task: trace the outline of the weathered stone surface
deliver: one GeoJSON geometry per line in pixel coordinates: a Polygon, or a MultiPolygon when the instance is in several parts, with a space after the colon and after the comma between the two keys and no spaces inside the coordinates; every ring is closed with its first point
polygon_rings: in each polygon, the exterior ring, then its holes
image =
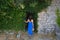
{"type": "Polygon", "coordinates": [[[54,25],[56,25],[56,20],[55,22],[56,18],[55,11],[57,8],[60,8],[60,0],[53,0],[52,4],[45,10],[47,11],[43,10],[42,12],[38,13],[38,33],[42,33],[43,32],[44,34],[45,31],[48,32],[54,31],[55,27],[54,25]]]}
{"type": "Polygon", "coordinates": [[[5,40],[7,38],[5,36],[7,35],[4,34],[0,34],[0,40],[5,40]]]}
{"type": "MultiPolygon", "coordinates": [[[[40,34],[35,33],[33,36],[29,37],[27,33],[25,32],[21,32],[21,36],[20,37],[16,37],[17,35],[15,34],[10,34],[6,35],[5,33],[1,34],[0,35],[0,40],[46,40],[51,39],[52,40],[53,39],[54,40],[52,36],[49,34],[48,35],[40,34]],[[46,38],[44,37],[48,37],[48,39],[46,38]],[[15,36],[15,35],[16,35],[16,36],[15,36]]],[[[17,34],[18,34],[18,33],[17,32],[17,34]]],[[[54,36],[54,35],[53,34],[53,36],[54,36]]]]}
{"type": "MultiPolygon", "coordinates": [[[[55,13],[57,12],[55,12],[58,7],[60,10],[60,0],[53,0],[52,3],[47,9],[42,11],[43,12],[38,13],[38,33],[41,34],[47,34],[47,36],[50,32],[52,37],[52,33],[54,33],[55,34],[56,32],[56,40],[60,40],[60,28],[57,26],[56,21],[56,14],[55,13]]],[[[45,40],[44,38],[40,40],[45,40]]],[[[48,38],[46,39],[47,40],[48,40],[48,38]]]]}

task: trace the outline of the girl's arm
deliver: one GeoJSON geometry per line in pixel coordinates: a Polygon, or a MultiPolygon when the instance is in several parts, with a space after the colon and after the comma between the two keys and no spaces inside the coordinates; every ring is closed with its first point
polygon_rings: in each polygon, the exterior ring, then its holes
{"type": "Polygon", "coordinates": [[[29,18],[27,21],[24,22],[27,23],[29,22],[29,18]]]}

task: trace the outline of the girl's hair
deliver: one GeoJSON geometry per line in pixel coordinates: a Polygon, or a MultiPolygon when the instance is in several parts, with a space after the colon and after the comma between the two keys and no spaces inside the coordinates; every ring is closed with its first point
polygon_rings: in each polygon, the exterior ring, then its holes
{"type": "Polygon", "coordinates": [[[32,18],[33,20],[32,16],[29,16],[28,19],[31,21],[32,18]]]}

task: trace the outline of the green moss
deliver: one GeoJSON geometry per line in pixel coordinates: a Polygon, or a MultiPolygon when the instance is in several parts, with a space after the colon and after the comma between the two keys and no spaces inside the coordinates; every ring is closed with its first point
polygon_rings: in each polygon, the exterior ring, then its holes
{"type": "Polygon", "coordinates": [[[56,21],[59,27],[60,25],[60,10],[58,9],[56,10],[56,14],[57,16],[56,21]]]}

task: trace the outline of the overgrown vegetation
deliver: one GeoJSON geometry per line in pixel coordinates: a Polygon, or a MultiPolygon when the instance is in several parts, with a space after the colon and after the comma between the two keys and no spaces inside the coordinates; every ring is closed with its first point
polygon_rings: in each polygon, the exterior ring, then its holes
{"type": "Polygon", "coordinates": [[[37,31],[37,16],[38,18],[37,13],[39,12],[43,9],[48,7],[50,5],[51,1],[52,0],[0,0],[0,30],[18,30],[16,31],[20,30],[24,30],[25,25],[24,21],[26,17],[26,12],[30,12],[35,14],[33,16],[35,27],[35,31],[37,31]]]}
{"type": "Polygon", "coordinates": [[[60,10],[58,9],[56,10],[56,14],[57,16],[56,21],[59,27],[60,27],[60,10]]]}

